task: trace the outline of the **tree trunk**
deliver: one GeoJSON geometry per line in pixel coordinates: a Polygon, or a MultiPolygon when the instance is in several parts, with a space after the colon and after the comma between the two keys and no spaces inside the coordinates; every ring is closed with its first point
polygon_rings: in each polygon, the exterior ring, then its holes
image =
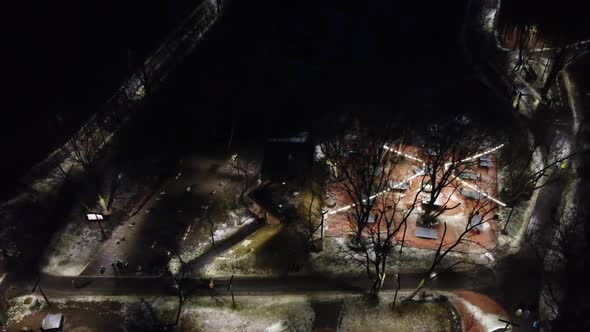
{"type": "Polygon", "coordinates": [[[502,234],[507,234],[507,233],[506,229],[509,222],[511,218],[513,211],[514,207],[511,207],[509,215],[506,221],[502,230],[502,234]]]}
{"type": "Polygon", "coordinates": [[[416,289],[407,297],[402,300],[400,304],[402,304],[406,303],[410,301],[425,287],[426,283],[426,278],[427,277],[423,278],[416,289]]]}
{"type": "Polygon", "coordinates": [[[41,287],[39,284],[37,288],[39,289],[39,290],[42,296],[46,302],[47,304],[47,306],[51,306],[51,304],[41,287]]]}
{"type": "Polygon", "coordinates": [[[212,221],[211,220],[208,214],[207,215],[207,220],[209,225],[211,238],[213,248],[215,245],[214,234],[212,221]]]}
{"type": "Polygon", "coordinates": [[[182,310],[183,302],[181,296],[183,295],[180,295],[179,300],[179,304],[178,309],[176,315],[175,323],[174,324],[175,326],[178,325],[180,317],[182,310]]]}
{"type": "Polygon", "coordinates": [[[404,229],[402,239],[400,250],[399,252],[401,256],[402,253],[405,240],[406,233],[407,229],[407,220],[404,224],[404,229]]]}
{"type": "Polygon", "coordinates": [[[385,273],[378,273],[376,278],[373,281],[370,293],[371,298],[375,299],[379,299],[378,298],[379,293],[382,288],[384,281],[385,277],[385,273]]]}

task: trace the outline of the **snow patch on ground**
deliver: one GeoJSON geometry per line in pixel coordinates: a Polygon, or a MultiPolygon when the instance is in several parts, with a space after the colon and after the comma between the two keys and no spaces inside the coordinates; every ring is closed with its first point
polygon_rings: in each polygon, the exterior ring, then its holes
{"type": "Polygon", "coordinates": [[[184,311],[182,319],[186,321],[183,326],[190,326],[189,331],[266,331],[270,332],[287,331],[311,331],[315,315],[308,299],[304,297],[282,296],[284,297],[265,297],[254,299],[243,299],[238,302],[238,307],[233,310],[230,306],[208,305],[191,306],[184,311]]]}
{"type": "MultiPolygon", "coordinates": [[[[407,304],[401,309],[403,313],[401,315],[392,310],[390,306],[393,300],[393,294],[390,292],[381,294],[379,303],[375,306],[367,305],[366,300],[361,297],[350,298],[344,301],[342,312],[340,314],[340,322],[338,327],[338,331],[444,331],[451,331],[454,318],[452,311],[450,310],[448,302],[437,303],[430,301],[420,303],[416,302],[411,302],[407,304]]],[[[405,295],[409,295],[406,293],[399,293],[405,295]]]]}
{"type": "Polygon", "coordinates": [[[480,308],[463,299],[459,297],[455,298],[462,303],[466,308],[470,315],[472,315],[473,319],[479,322],[484,329],[484,331],[491,331],[495,329],[500,328],[505,326],[505,324],[499,324],[498,318],[503,318],[495,314],[487,313],[483,312],[480,308]]]}
{"type": "Polygon", "coordinates": [[[77,276],[82,272],[90,260],[97,247],[100,245],[100,232],[97,225],[91,224],[79,217],[76,219],[72,219],[62,231],[57,233],[52,240],[47,251],[46,263],[42,268],[43,272],[51,275],[70,276],[77,276]]]}
{"type": "Polygon", "coordinates": [[[46,303],[41,296],[29,295],[24,295],[11,299],[8,304],[7,319],[7,323],[17,323],[23,320],[27,316],[44,307],[46,307],[46,303]],[[35,308],[35,303],[37,299],[41,305],[39,308],[35,308]]]}
{"type": "MultiPolygon", "coordinates": [[[[342,237],[328,237],[324,239],[324,250],[316,253],[310,253],[310,263],[312,271],[333,275],[364,275],[365,272],[360,265],[354,263],[350,256],[352,252],[348,247],[346,238],[342,237]]],[[[408,247],[404,247],[401,255],[397,248],[391,253],[387,263],[387,274],[398,273],[410,273],[423,272],[429,268],[435,255],[436,250],[408,247]]],[[[484,265],[489,263],[489,259],[480,254],[469,254],[451,251],[439,265],[439,269],[444,269],[458,262],[475,263],[484,265]]],[[[452,269],[458,271],[471,269],[473,264],[459,264],[452,269]]]]}
{"type": "MultiPolygon", "coordinates": [[[[214,238],[215,241],[221,241],[228,238],[237,232],[242,227],[254,222],[254,218],[245,218],[241,216],[240,210],[233,210],[228,212],[229,220],[224,223],[215,225],[214,238]]],[[[195,245],[191,245],[181,242],[180,255],[184,263],[188,263],[197,259],[209,249],[211,248],[212,244],[209,238],[209,241],[205,241],[199,242],[195,245]]],[[[169,262],[168,266],[171,272],[175,274],[180,271],[180,262],[177,257],[173,257],[169,262]]]]}

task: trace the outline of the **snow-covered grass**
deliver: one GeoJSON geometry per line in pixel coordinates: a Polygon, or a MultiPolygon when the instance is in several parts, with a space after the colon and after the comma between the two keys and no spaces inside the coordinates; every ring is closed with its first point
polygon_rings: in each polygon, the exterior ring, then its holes
{"type": "MultiPolygon", "coordinates": [[[[89,330],[97,330],[98,326],[102,326],[101,318],[108,316],[115,319],[116,330],[129,331],[158,331],[155,318],[166,324],[173,323],[177,307],[177,299],[173,297],[147,297],[143,299],[136,296],[79,296],[64,298],[52,298],[52,306],[48,309],[41,296],[27,295],[14,298],[9,301],[9,327],[14,328],[26,323],[30,326],[38,325],[47,312],[63,312],[66,316],[66,327],[79,328],[80,323],[89,330]],[[35,298],[41,303],[40,307],[35,307],[35,298]],[[152,308],[156,318],[149,312],[148,305],[152,308]]],[[[215,302],[210,297],[194,298],[184,306],[177,331],[199,331],[311,331],[314,318],[314,312],[307,297],[303,296],[266,296],[260,297],[240,296],[236,308],[232,308],[231,301],[215,302]]]]}
{"type": "MultiPolygon", "coordinates": [[[[328,237],[324,239],[324,250],[320,252],[310,254],[310,269],[314,272],[336,276],[337,275],[363,275],[366,273],[364,269],[354,262],[350,257],[352,253],[347,245],[346,238],[342,237],[328,237]]],[[[388,259],[387,270],[387,274],[398,273],[416,273],[425,271],[429,269],[435,254],[435,250],[409,247],[404,247],[401,255],[397,248],[393,250],[388,259]]],[[[489,260],[480,254],[469,254],[451,251],[439,265],[440,270],[459,262],[464,262],[470,264],[458,264],[452,269],[458,271],[471,269],[474,263],[481,265],[489,264],[489,260]]]]}
{"type": "Polygon", "coordinates": [[[97,225],[88,223],[80,217],[80,214],[74,212],[71,220],[62,231],[55,236],[49,246],[46,264],[42,268],[43,272],[51,275],[76,276],[82,272],[92,257],[92,255],[101,243],[100,237],[101,235],[97,225]]]}
{"type": "Polygon", "coordinates": [[[464,324],[471,328],[474,331],[478,331],[477,327],[481,326],[484,331],[493,331],[497,329],[505,327],[505,325],[497,320],[501,318],[506,320],[506,317],[500,316],[496,314],[492,313],[487,313],[483,311],[478,307],[466,300],[460,297],[455,296],[453,299],[461,304],[466,312],[468,316],[463,318],[464,324]]]}
{"type": "Polygon", "coordinates": [[[314,319],[314,312],[308,299],[302,296],[273,296],[271,297],[239,297],[236,310],[231,308],[231,301],[224,305],[217,305],[205,300],[198,301],[198,306],[187,307],[183,314],[183,331],[259,331],[269,332],[290,331],[311,331],[314,319]]]}
{"type": "MultiPolygon", "coordinates": [[[[91,260],[102,244],[102,235],[98,224],[86,221],[84,217],[86,211],[81,205],[76,205],[70,211],[64,226],[55,233],[51,239],[48,247],[45,251],[44,263],[41,268],[44,273],[63,276],[76,276],[80,274],[91,260]]],[[[119,190],[112,206],[114,213],[110,219],[101,223],[107,237],[118,224],[117,223],[137,198],[138,186],[124,178],[119,185],[119,190]]],[[[110,184],[111,177],[105,176],[103,180],[103,192],[107,192],[110,184]]],[[[108,169],[105,173],[115,171],[112,169],[108,169]]],[[[99,204],[98,196],[95,204],[99,204]]],[[[115,177],[116,174],[109,174],[115,177]]]]}
{"type": "MultiPolygon", "coordinates": [[[[380,300],[378,304],[374,306],[368,305],[365,299],[358,297],[347,299],[344,303],[340,318],[338,331],[366,331],[370,332],[375,331],[429,331],[453,331],[453,320],[457,320],[447,301],[435,302],[431,301],[419,302],[410,302],[399,308],[399,312],[392,310],[391,305],[393,298],[393,294],[389,293],[380,295],[380,300]]],[[[409,294],[401,293],[397,296],[403,296],[409,294]]]]}
{"type": "MultiPolygon", "coordinates": [[[[507,256],[518,252],[526,236],[526,232],[536,204],[539,190],[535,190],[527,201],[521,203],[514,207],[507,229],[507,235],[498,235],[497,242],[498,242],[497,253],[500,256],[507,256]]],[[[505,187],[506,178],[505,171],[499,166],[497,170],[498,184],[498,193],[505,187]]],[[[500,208],[498,212],[499,231],[507,219],[510,212],[510,208],[500,208]]],[[[540,151],[536,150],[531,163],[532,172],[537,171],[536,167],[542,167],[542,157],[540,151]]]]}
{"type": "MultiPolygon", "coordinates": [[[[457,325],[457,318],[448,301],[433,302],[429,300],[422,302],[411,302],[400,308],[398,312],[392,310],[390,306],[394,296],[393,292],[381,292],[379,304],[369,304],[362,295],[343,295],[318,293],[311,295],[294,295],[240,296],[236,297],[236,308],[233,307],[231,298],[225,297],[215,300],[210,297],[193,297],[184,305],[177,330],[189,332],[195,331],[262,331],[266,332],[283,331],[313,331],[315,320],[333,321],[334,327],[341,331],[451,331],[452,327],[457,325]],[[314,309],[313,303],[324,303],[321,307],[334,306],[330,312],[314,309]]],[[[32,326],[39,323],[47,312],[62,312],[66,317],[66,326],[72,330],[83,326],[89,330],[99,330],[107,324],[112,329],[124,331],[158,331],[159,327],[158,322],[168,324],[174,322],[177,306],[177,300],[174,296],[158,297],[150,296],[143,298],[136,296],[76,296],[64,298],[52,298],[53,307],[47,308],[40,296],[26,295],[11,299],[9,312],[10,328],[14,329],[26,323],[32,326]],[[41,302],[40,308],[34,308],[35,298],[41,302]],[[110,318],[112,322],[103,322],[110,318]]],[[[407,296],[407,292],[400,292],[398,296],[407,296]]],[[[476,313],[479,308],[472,308],[476,313]]]]}
{"type": "MultiPolygon", "coordinates": [[[[185,263],[189,263],[197,259],[207,251],[212,248],[212,243],[210,238],[209,231],[206,227],[205,223],[201,223],[201,229],[197,230],[201,233],[195,235],[195,239],[192,241],[187,241],[180,243],[180,256],[185,263]]],[[[254,219],[250,217],[245,217],[243,209],[237,209],[228,212],[228,221],[221,223],[215,225],[214,240],[217,242],[227,239],[234,234],[241,228],[254,222],[254,219]]],[[[173,257],[168,264],[169,268],[172,273],[177,273],[180,269],[180,262],[177,257],[173,257]]]]}
{"type": "Polygon", "coordinates": [[[209,276],[215,276],[236,274],[237,275],[260,274],[272,274],[271,270],[262,268],[256,264],[256,253],[270,240],[274,237],[285,227],[283,223],[278,225],[267,225],[258,230],[242,241],[215,259],[209,264],[202,269],[202,274],[209,276]]]}

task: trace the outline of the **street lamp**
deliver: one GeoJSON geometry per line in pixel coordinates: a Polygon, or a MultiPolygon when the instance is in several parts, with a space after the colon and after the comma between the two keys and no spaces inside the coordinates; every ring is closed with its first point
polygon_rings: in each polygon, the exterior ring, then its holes
{"type": "Polygon", "coordinates": [[[107,238],[106,237],[104,230],[102,226],[101,221],[105,219],[103,214],[91,212],[90,212],[86,214],[86,217],[87,221],[96,221],[98,224],[103,238],[107,238]]]}
{"type": "Polygon", "coordinates": [[[102,214],[98,213],[87,213],[86,216],[87,220],[90,221],[97,221],[104,220],[104,216],[102,214]]]}

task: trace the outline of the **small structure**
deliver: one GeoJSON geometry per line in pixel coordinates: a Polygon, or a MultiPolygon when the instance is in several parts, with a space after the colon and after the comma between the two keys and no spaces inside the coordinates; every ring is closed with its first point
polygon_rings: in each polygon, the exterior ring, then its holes
{"type": "Polygon", "coordinates": [[[480,176],[480,175],[470,170],[463,170],[465,171],[460,171],[459,175],[458,173],[459,178],[466,180],[470,180],[475,181],[479,180],[480,176]]]}
{"type": "Polygon", "coordinates": [[[477,200],[481,199],[483,195],[479,192],[475,190],[473,190],[459,189],[460,192],[464,197],[477,200]]]}
{"type": "Polygon", "coordinates": [[[279,224],[284,219],[287,208],[291,205],[289,201],[289,195],[285,185],[272,183],[271,181],[265,181],[253,190],[246,196],[251,200],[250,211],[256,215],[260,219],[264,220],[269,224],[279,224]]]}
{"type": "Polygon", "coordinates": [[[63,331],[64,318],[63,314],[59,313],[57,314],[49,314],[43,319],[41,329],[43,331],[59,332],[63,331]]]}
{"type": "Polygon", "coordinates": [[[437,231],[435,228],[431,228],[419,227],[417,226],[415,231],[415,235],[418,237],[436,240],[437,238],[437,231]]]}
{"type": "Polygon", "coordinates": [[[483,218],[479,213],[475,213],[470,219],[468,223],[468,228],[473,228],[478,233],[482,231],[484,227],[483,224],[483,218]]]}

